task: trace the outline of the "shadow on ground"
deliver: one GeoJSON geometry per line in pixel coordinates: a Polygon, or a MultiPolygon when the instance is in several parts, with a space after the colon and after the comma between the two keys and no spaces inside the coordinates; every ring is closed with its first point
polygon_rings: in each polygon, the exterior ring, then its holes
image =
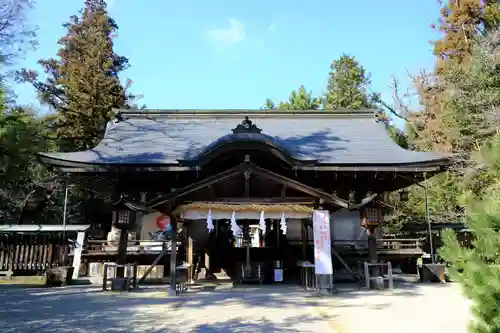
{"type": "MultiPolygon", "coordinates": [[[[335,318],[316,314],[311,310],[312,306],[321,306],[326,299],[330,305],[334,299],[350,299],[380,295],[381,292],[363,290],[351,285],[340,286],[337,295],[321,297],[315,297],[296,286],[247,286],[224,289],[200,288],[190,291],[178,297],[168,297],[166,287],[144,287],[137,291],[128,293],[118,293],[102,292],[93,286],[74,286],[50,289],[30,288],[23,289],[0,287],[0,323],[1,331],[7,333],[51,332],[55,333],[70,332],[84,333],[89,332],[147,332],[151,333],[170,332],[320,332],[326,332],[326,322],[335,318]]],[[[400,284],[392,295],[405,297],[419,294],[418,286],[410,284],[400,284]]],[[[372,306],[383,309],[385,304],[376,304],[372,306]]],[[[383,290],[382,293],[392,294],[383,290]]]]}

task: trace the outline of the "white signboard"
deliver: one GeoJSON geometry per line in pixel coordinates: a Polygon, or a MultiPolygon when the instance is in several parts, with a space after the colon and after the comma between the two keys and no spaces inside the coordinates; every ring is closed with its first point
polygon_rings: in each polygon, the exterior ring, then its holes
{"type": "Polygon", "coordinates": [[[329,211],[323,210],[315,210],[313,213],[313,223],[314,245],[315,270],[315,274],[333,274],[333,271],[331,255],[330,221],[330,216],[329,211]]]}

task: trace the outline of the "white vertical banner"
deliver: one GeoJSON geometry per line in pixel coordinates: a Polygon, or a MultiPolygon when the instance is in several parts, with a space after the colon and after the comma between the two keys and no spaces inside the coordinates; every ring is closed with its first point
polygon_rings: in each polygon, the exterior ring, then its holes
{"type": "Polygon", "coordinates": [[[313,215],[313,224],[314,246],[315,270],[315,275],[333,274],[333,271],[331,255],[331,247],[330,224],[330,215],[328,210],[314,210],[313,215]]]}

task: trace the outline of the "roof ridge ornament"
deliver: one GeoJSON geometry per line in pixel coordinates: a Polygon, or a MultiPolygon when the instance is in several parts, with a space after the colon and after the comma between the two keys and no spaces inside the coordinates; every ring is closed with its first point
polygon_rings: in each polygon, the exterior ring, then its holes
{"type": "Polygon", "coordinates": [[[235,128],[231,130],[234,134],[241,133],[261,133],[263,129],[258,128],[249,118],[248,116],[245,116],[244,120],[235,128]]]}

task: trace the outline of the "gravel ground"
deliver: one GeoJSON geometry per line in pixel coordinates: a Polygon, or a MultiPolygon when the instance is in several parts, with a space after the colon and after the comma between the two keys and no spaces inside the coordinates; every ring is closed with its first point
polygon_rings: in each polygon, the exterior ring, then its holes
{"type": "Polygon", "coordinates": [[[321,312],[330,322],[331,326],[339,333],[364,333],[369,332],[376,333],[380,332],[389,333],[397,332],[412,333],[466,333],[468,323],[470,319],[470,302],[462,296],[459,285],[453,284],[413,284],[409,283],[400,285],[392,292],[388,291],[342,290],[335,296],[327,298],[323,298],[317,302],[315,309],[321,312]]]}
{"type": "Polygon", "coordinates": [[[353,333],[369,331],[373,333],[421,332],[423,324],[425,333],[465,333],[468,314],[468,303],[461,296],[456,285],[407,285],[392,292],[361,291],[342,287],[337,295],[317,298],[293,286],[206,287],[194,290],[179,297],[169,298],[164,287],[145,288],[132,293],[102,293],[97,288],[77,286],[51,289],[27,289],[0,287],[0,332],[11,333],[49,333],[142,332],[148,333],[181,332],[215,333],[220,332],[322,332],[353,333]]]}

